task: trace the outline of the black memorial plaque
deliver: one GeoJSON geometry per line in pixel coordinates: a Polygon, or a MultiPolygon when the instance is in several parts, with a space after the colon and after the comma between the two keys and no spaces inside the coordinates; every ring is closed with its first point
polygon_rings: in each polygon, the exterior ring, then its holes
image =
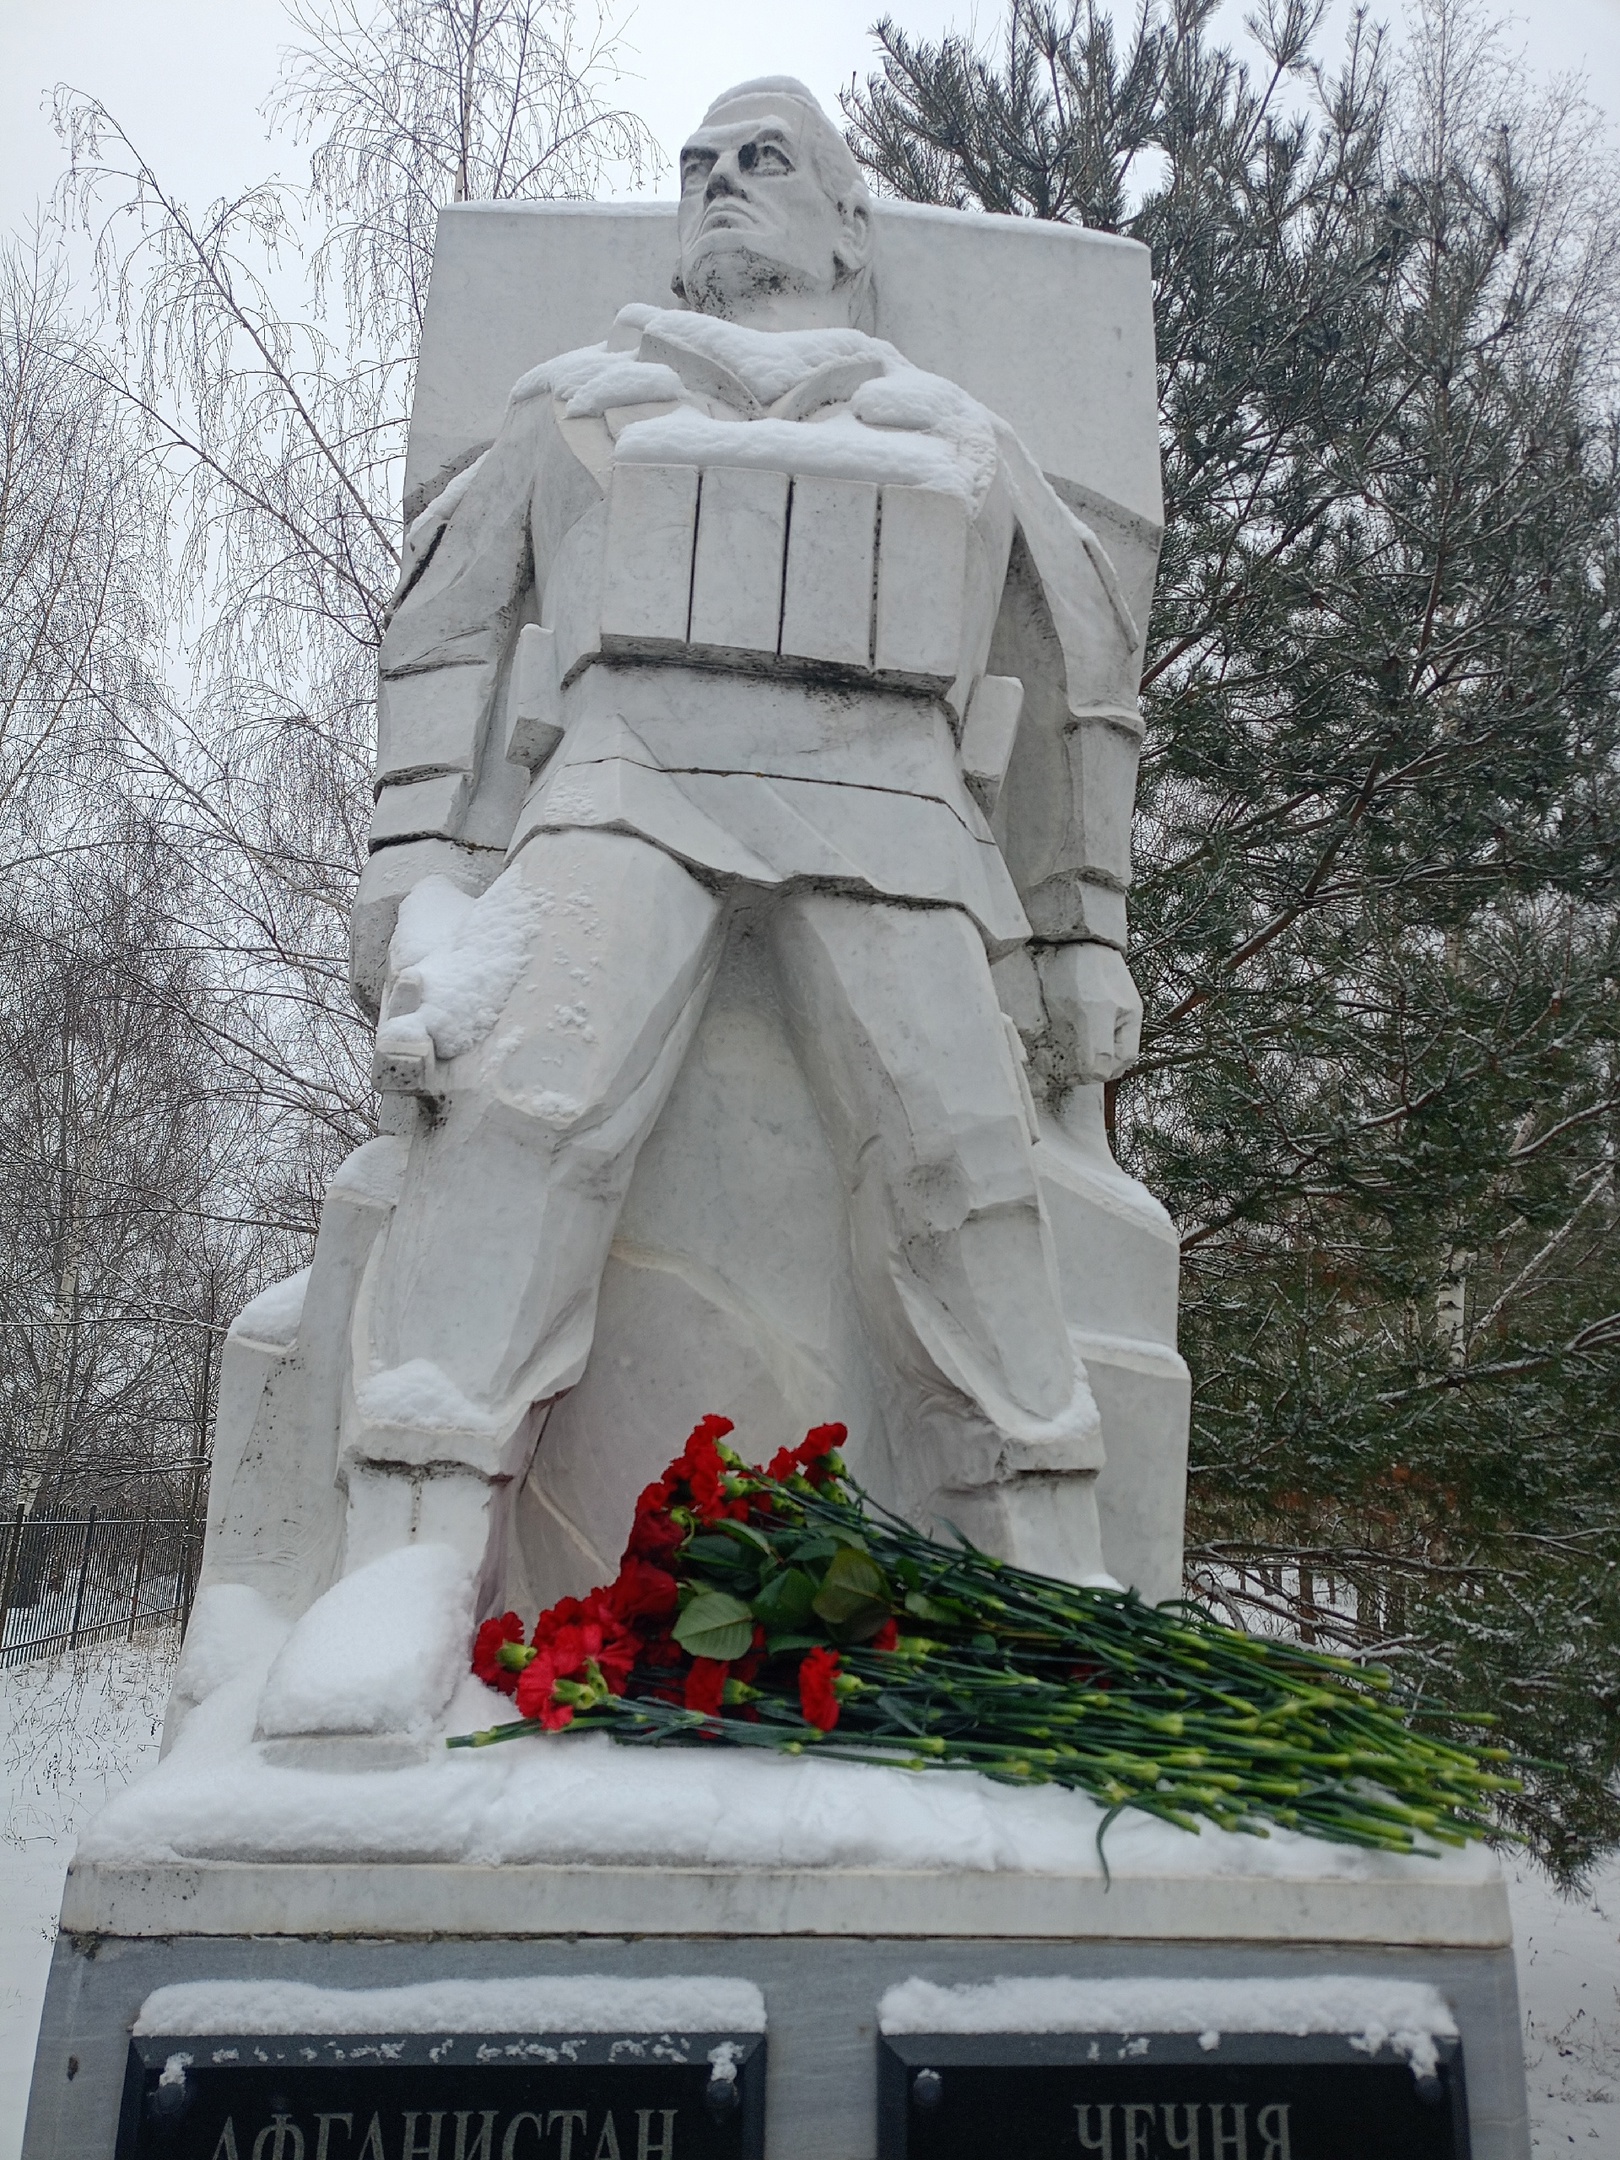
{"type": "Polygon", "coordinates": [[[1421,2078],[1389,2048],[1367,2052],[1336,2036],[1227,2035],[1206,2051],[1196,2035],[953,2035],[890,2037],[879,2041],[880,2160],[982,2160],[990,2154],[1016,2153],[1020,2160],[1470,2160],[1460,2043],[1437,2040],[1437,2075],[1421,2078]]]}
{"type": "Polygon", "coordinates": [[[765,2040],[759,2035],[641,2033],[159,2037],[131,2040],[116,2160],[763,2160],[765,2040]]]}

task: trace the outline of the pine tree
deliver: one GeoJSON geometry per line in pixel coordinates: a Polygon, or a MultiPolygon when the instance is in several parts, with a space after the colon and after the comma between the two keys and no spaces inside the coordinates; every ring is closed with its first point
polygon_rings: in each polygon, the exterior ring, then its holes
{"type": "Polygon", "coordinates": [[[1620,1585],[1612,1564],[1620,1518],[1620,435],[1605,369],[1620,291],[1620,217],[1593,120],[1570,94],[1537,99],[1465,5],[1436,0],[1417,11],[1397,53],[1358,18],[1335,72],[1317,54],[1321,7],[1277,0],[1256,27],[1264,64],[1245,63],[1211,36],[1212,0],[1174,0],[1122,42],[1100,11],[1016,0],[998,49],[919,41],[880,23],[881,72],[845,98],[851,143],[880,187],[909,198],[1085,223],[1132,235],[1153,250],[1168,528],[1148,650],[1131,961],[1148,1009],[1141,1062],[1111,1104],[1118,1152],[1172,1207],[1184,1236],[1183,1344],[1195,1378],[1190,1578],[1249,1617],[1400,1660],[1443,1703],[1499,1710],[1512,1742],[1540,1760],[1518,1818],[1553,1864],[1572,1874],[1620,1834],[1620,1585]]]}

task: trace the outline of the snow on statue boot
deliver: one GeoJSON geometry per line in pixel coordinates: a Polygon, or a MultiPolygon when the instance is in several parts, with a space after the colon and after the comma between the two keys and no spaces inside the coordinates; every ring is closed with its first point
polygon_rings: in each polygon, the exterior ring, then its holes
{"type": "Polygon", "coordinates": [[[334,1767],[408,1760],[424,1751],[463,1672],[472,1623],[502,1592],[512,1489],[533,1453],[541,1412],[528,1409],[502,1417],[480,1412],[426,1359],[372,1375],[346,1402],[338,1477],[348,1490],[342,1575],[300,1620],[271,1670],[260,1705],[257,1733],[279,1761],[334,1767]]]}

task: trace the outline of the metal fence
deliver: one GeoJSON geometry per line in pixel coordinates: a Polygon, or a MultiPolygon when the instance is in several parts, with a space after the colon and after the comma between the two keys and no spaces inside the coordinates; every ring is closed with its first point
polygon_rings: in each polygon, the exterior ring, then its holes
{"type": "Polygon", "coordinates": [[[21,1507],[4,1529],[0,1573],[0,1668],[97,1642],[134,1638],[136,1632],[188,1620],[201,1558],[201,1524],[188,1518],[115,1518],[91,1509],[83,1518],[29,1519],[21,1507]]]}
{"type": "Polygon", "coordinates": [[[1424,1553],[1379,1551],[1357,1546],[1304,1549],[1231,1541],[1188,1548],[1186,1555],[1186,1590],[1231,1625],[1256,1634],[1291,1639],[1358,1660],[1388,1661],[1414,1648],[1408,1629],[1409,1594],[1442,1581],[1465,1582],[1471,1570],[1424,1553]]]}

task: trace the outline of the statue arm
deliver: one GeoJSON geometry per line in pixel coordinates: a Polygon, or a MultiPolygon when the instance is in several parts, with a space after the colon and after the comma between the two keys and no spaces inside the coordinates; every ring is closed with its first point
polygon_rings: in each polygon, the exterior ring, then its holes
{"type": "Polygon", "coordinates": [[[1102,545],[1059,499],[1014,437],[1002,442],[1019,525],[988,666],[993,673],[1018,677],[1024,693],[1018,731],[993,825],[1034,931],[1030,945],[997,965],[1004,1007],[1023,1035],[1037,1086],[1056,1103],[1072,1084],[1116,1078],[1135,1062],[1142,1008],[1124,960],[1132,814],[1142,732],[1138,706],[1139,633],[1102,545]]]}
{"type": "Polygon", "coordinates": [[[437,873],[469,892],[481,891],[499,871],[528,776],[507,763],[494,724],[519,627],[534,611],[533,595],[565,526],[597,492],[558,441],[551,401],[541,393],[515,394],[494,444],[422,513],[410,530],[401,580],[379,657],[378,745],[369,851],[351,921],[351,990],[362,1010],[375,1019],[384,985],[389,945],[401,900],[425,876],[437,873]]]}

